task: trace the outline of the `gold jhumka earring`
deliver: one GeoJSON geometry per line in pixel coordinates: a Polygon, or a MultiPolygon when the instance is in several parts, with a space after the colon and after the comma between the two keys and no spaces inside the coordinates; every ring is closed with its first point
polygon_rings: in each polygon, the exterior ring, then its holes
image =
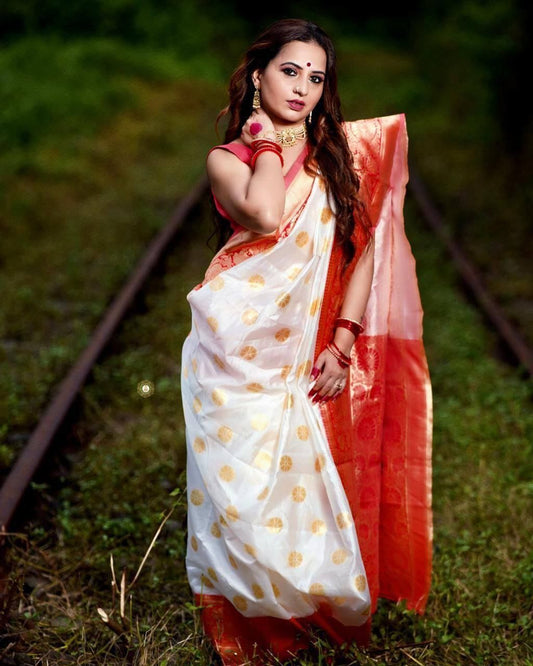
{"type": "Polygon", "coordinates": [[[260,92],[258,88],[255,88],[252,105],[254,110],[255,109],[259,109],[261,105],[261,103],[260,92]]]}

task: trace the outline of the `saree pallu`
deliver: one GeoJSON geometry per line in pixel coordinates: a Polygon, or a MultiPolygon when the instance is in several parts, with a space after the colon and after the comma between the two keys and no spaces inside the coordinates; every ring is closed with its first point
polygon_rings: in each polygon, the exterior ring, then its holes
{"type": "Polygon", "coordinates": [[[408,607],[423,611],[429,590],[431,561],[431,485],[430,478],[431,400],[429,377],[422,341],[422,314],[413,258],[403,228],[403,201],[407,176],[407,140],[404,115],[345,124],[346,132],[361,181],[361,193],[375,227],[375,273],[366,315],[366,330],[353,347],[349,384],[339,399],[319,406],[307,397],[313,361],[331,337],[347,283],[357,259],[343,272],[341,251],[335,243],[335,218],[320,177],[311,178],[302,168],[287,190],[285,213],[278,232],[264,236],[245,230],[238,231],[214,258],[202,283],[187,296],[192,309],[192,329],[182,348],[182,393],[187,439],[188,531],[187,574],[198,605],[202,606],[204,626],[225,664],[242,664],[270,653],[285,659],[307,645],[310,628],[321,627],[338,643],[369,640],[370,617],[380,596],[406,600],[408,607]]]}

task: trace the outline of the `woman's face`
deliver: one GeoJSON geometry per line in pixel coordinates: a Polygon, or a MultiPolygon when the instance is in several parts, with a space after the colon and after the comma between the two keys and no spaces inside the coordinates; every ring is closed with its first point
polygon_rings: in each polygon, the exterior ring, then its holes
{"type": "Polygon", "coordinates": [[[261,97],[261,106],[271,118],[275,125],[283,126],[300,124],[316,105],[320,99],[323,92],[327,61],[327,57],[324,49],[314,42],[293,41],[286,44],[261,73],[258,69],[253,76],[254,84],[260,89],[261,97]]]}

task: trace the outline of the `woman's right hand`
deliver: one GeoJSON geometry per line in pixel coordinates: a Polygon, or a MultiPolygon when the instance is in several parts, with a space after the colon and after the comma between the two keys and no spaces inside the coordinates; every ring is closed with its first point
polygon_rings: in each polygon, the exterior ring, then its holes
{"type": "MultiPolygon", "coordinates": [[[[271,120],[267,113],[263,109],[259,108],[260,109],[254,109],[249,117],[243,126],[241,133],[241,139],[246,145],[250,146],[253,140],[262,139],[262,138],[266,139],[275,140],[275,129],[271,120]],[[255,122],[262,126],[260,130],[254,134],[250,132],[251,127],[255,122]]],[[[253,129],[256,130],[257,126],[253,129]]]]}

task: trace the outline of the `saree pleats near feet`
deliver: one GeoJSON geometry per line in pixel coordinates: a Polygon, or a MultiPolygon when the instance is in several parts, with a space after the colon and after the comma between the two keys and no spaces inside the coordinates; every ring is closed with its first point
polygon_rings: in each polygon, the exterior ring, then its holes
{"type": "Polygon", "coordinates": [[[431,399],[429,377],[422,341],[422,314],[413,258],[403,228],[403,201],[407,179],[407,140],[404,115],[345,124],[362,186],[361,192],[375,226],[375,272],[364,332],[355,345],[348,387],[339,399],[317,406],[307,397],[313,361],[332,336],[333,324],[343,299],[343,290],[358,257],[344,273],[340,251],[334,241],[335,220],[320,177],[312,178],[302,168],[288,186],[284,218],[278,232],[266,236],[240,229],[214,258],[202,283],[187,296],[192,310],[192,329],[182,348],[182,394],[187,433],[189,498],[187,568],[190,585],[203,612],[204,626],[225,664],[239,664],[269,652],[284,659],[305,646],[310,628],[321,627],[338,643],[368,640],[371,614],[379,596],[406,600],[409,607],[423,612],[429,590],[431,566],[431,399]]]}

